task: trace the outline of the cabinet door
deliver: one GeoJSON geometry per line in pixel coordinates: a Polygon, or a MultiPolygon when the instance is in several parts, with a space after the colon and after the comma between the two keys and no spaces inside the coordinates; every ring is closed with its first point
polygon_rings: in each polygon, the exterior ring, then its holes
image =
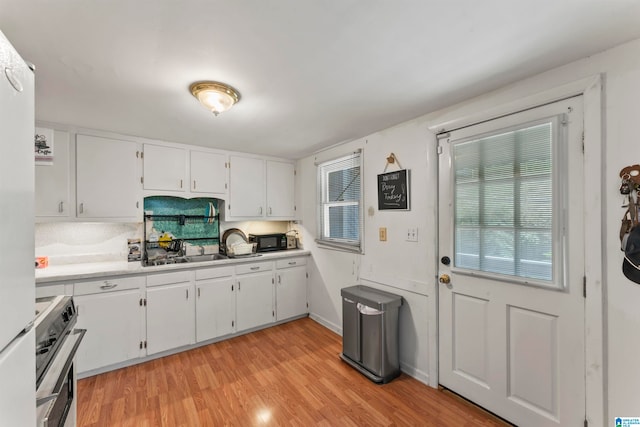
{"type": "Polygon", "coordinates": [[[307,303],[307,289],[306,266],[300,266],[276,271],[276,312],[278,321],[307,313],[308,312],[307,303]]]}
{"type": "Polygon", "coordinates": [[[226,156],[222,154],[216,153],[197,151],[190,151],[190,160],[191,192],[198,193],[213,193],[222,194],[226,192],[226,156]]]}
{"type": "Polygon", "coordinates": [[[77,352],[77,365],[78,372],[84,372],[122,362],[141,356],[141,344],[144,339],[143,332],[144,310],[140,302],[142,294],[138,289],[132,290],[78,296],[74,297],[78,313],[76,328],[86,329],[87,333],[77,352]]]}
{"type": "Polygon", "coordinates": [[[147,355],[195,343],[195,321],[193,287],[190,283],[181,283],[179,284],[160,286],[147,289],[147,355]]]}
{"type": "Polygon", "coordinates": [[[274,161],[266,161],[267,204],[267,208],[266,212],[268,217],[293,218],[295,215],[294,187],[295,175],[295,168],[293,164],[284,162],[274,161]]]}
{"type": "Polygon", "coordinates": [[[265,171],[264,160],[260,159],[237,156],[230,156],[229,183],[229,203],[227,204],[228,216],[238,218],[248,218],[263,217],[265,213],[265,171]]]}
{"type": "Polygon", "coordinates": [[[187,181],[186,170],[187,151],[185,149],[161,146],[150,144],[144,144],[144,190],[186,191],[188,185],[187,181]]]}
{"type": "Polygon", "coordinates": [[[139,167],[140,146],[136,143],[92,136],[78,135],[77,140],[76,156],[77,184],[77,217],[82,218],[125,218],[137,220],[142,211],[139,205],[141,198],[141,189],[139,167]]]}
{"type": "Polygon", "coordinates": [[[199,342],[215,338],[235,332],[235,280],[231,278],[203,280],[196,282],[196,341],[199,342]]]}
{"type": "Polygon", "coordinates": [[[69,205],[70,199],[70,148],[69,133],[56,131],[54,133],[55,155],[53,164],[49,165],[35,165],[35,217],[68,217],[73,208],[69,205]]]}
{"type": "Polygon", "coordinates": [[[272,272],[266,272],[252,275],[243,275],[238,277],[238,287],[236,297],[237,308],[236,312],[237,322],[237,330],[240,331],[267,324],[274,321],[273,299],[273,276],[272,272]]]}

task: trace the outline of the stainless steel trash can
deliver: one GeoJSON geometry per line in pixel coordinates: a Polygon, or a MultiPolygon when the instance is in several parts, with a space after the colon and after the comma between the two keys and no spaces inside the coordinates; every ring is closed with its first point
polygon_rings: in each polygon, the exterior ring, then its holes
{"type": "Polygon", "coordinates": [[[402,304],[402,296],[360,285],[345,288],[341,290],[343,313],[343,351],[340,358],[376,383],[387,383],[400,374],[398,351],[398,323],[399,309],[402,304]]]}

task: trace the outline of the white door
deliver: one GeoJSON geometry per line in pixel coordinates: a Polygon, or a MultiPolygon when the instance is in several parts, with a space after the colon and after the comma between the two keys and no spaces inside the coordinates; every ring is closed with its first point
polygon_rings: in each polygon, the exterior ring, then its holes
{"type": "Polygon", "coordinates": [[[161,146],[150,144],[144,144],[143,169],[144,167],[144,190],[186,191],[188,184],[186,180],[187,152],[185,149],[172,147],[161,146]]]}
{"type": "Polygon", "coordinates": [[[294,164],[275,161],[266,161],[267,205],[267,215],[271,217],[289,217],[293,218],[295,214],[294,189],[295,173],[294,164]]]}
{"type": "Polygon", "coordinates": [[[191,192],[198,193],[218,193],[222,194],[226,192],[226,155],[217,153],[197,151],[190,151],[190,162],[191,192]]]}
{"type": "Polygon", "coordinates": [[[229,177],[229,201],[227,208],[229,217],[240,218],[264,217],[265,187],[265,161],[261,159],[238,156],[230,156],[229,160],[230,164],[229,177]]]}
{"type": "Polygon", "coordinates": [[[306,266],[299,266],[297,267],[288,268],[278,270],[276,276],[276,312],[278,321],[307,313],[308,312],[307,303],[307,289],[306,266]]]}
{"type": "Polygon", "coordinates": [[[143,314],[142,307],[139,302],[142,297],[139,289],[88,295],[82,295],[74,297],[78,313],[76,328],[87,329],[84,340],[77,353],[77,370],[81,373],[136,358],[141,356],[141,343],[144,339],[141,318],[143,314]]]}
{"type": "Polygon", "coordinates": [[[236,305],[237,331],[241,331],[270,323],[274,321],[273,297],[273,274],[269,272],[255,274],[238,276],[238,285],[236,299],[236,305]]]}
{"type": "Polygon", "coordinates": [[[40,165],[36,165],[35,170],[35,217],[69,217],[72,208],[69,204],[70,194],[70,147],[69,134],[65,132],[60,132],[56,131],[54,135],[55,147],[55,160],[52,164],[40,165]]]}
{"type": "Polygon", "coordinates": [[[195,343],[195,308],[193,294],[193,287],[189,282],[169,285],[147,288],[147,355],[195,343]]]}
{"type": "Polygon", "coordinates": [[[223,336],[235,332],[235,280],[231,278],[200,280],[196,282],[196,341],[199,342],[223,336]]]}
{"type": "Polygon", "coordinates": [[[585,418],[584,297],[583,209],[582,98],[578,97],[451,132],[439,141],[439,341],[439,380],[442,385],[520,426],[581,426],[585,418]]]}
{"type": "Polygon", "coordinates": [[[77,214],[78,218],[124,218],[142,221],[141,214],[140,201],[142,200],[139,163],[140,145],[134,142],[77,134],[76,149],[76,168],[77,214]]]}

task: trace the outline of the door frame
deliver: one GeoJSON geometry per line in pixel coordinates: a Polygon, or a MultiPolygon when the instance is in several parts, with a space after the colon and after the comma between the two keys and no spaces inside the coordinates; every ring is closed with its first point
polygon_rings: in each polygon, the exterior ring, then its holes
{"type": "MultiPolygon", "coordinates": [[[[603,165],[604,154],[602,76],[598,74],[533,94],[531,85],[510,91],[511,95],[506,99],[504,89],[451,108],[435,119],[429,120],[428,128],[432,135],[433,150],[437,150],[438,141],[436,135],[533,108],[582,94],[584,103],[584,154],[583,158],[585,174],[583,195],[584,205],[584,257],[586,282],[585,317],[585,370],[586,419],[590,423],[607,425],[605,370],[606,348],[604,344],[604,330],[605,326],[604,305],[605,287],[602,262],[604,235],[602,194],[604,194],[603,165]]],[[[429,298],[429,385],[437,388],[439,383],[438,370],[438,285],[437,276],[438,256],[436,252],[436,276],[431,287],[433,298],[429,298]]]]}

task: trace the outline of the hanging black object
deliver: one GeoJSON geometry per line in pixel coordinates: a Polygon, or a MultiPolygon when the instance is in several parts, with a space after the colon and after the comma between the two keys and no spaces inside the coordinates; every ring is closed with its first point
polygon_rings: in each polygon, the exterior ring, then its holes
{"type": "Polygon", "coordinates": [[[628,279],[636,283],[640,284],[640,226],[636,226],[629,234],[626,241],[625,250],[625,258],[623,262],[623,272],[628,279]]]}

